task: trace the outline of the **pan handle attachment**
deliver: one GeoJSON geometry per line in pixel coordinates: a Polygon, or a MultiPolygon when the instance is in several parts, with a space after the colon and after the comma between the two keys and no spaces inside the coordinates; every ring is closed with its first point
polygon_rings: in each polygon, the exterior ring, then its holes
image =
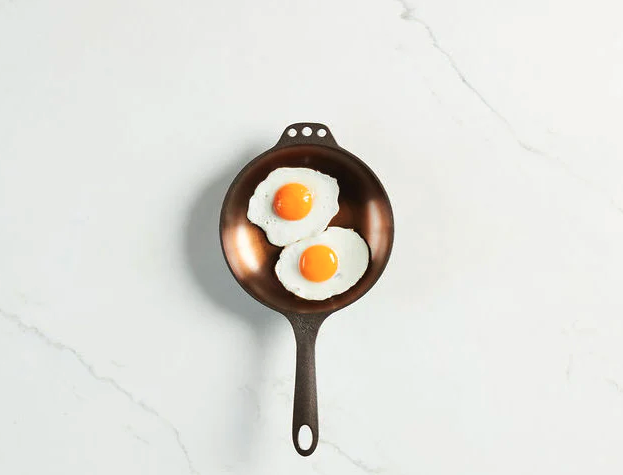
{"type": "Polygon", "coordinates": [[[319,123],[312,123],[302,122],[289,125],[284,131],[281,137],[274,148],[281,148],[293,145],[309,144],[316,145],[322,145],[335,148],[339,147],[329,129],[326,125],[319,123]]]}
{"type": "Polygon", "coordinates": [[[321,316],[288,316],[294,331],[296,342],[296,370],[294,394],[292,435],[294,446],[298,453],[303,456],[310,456],[316,448],[319,440],[317,397],[315,366],[315,343],[319,328],[328,315],[321,316]],[[302,430],[306,425],[311,432],[312,438],[310,446],[302,448],[299,439],[302,430]]]}

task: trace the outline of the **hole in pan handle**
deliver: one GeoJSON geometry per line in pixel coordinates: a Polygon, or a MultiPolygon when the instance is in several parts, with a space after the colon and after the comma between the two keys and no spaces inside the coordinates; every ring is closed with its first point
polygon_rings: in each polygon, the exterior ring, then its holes
{"type": "Polygon", "coordinates": [[[317,399],[315,364],[315,343],[319,328],[328,315],[314,316],[298,316],[292,315],[288,316],[294,331],[297,349],[296,354],[296,366],[293,413],[292,438],[295,448],[300,455],[305,456],[311,455],[317,447],[319,439],[319,433],[317,399]],[[303,441],[306,433],[311,433],[311,441],[303,441]]]}
{"type": "Polygon", "coordinates": [[[334,148],[340,148],[326,125],[318,123],[312,123],[302,122],[289,125],[284,131],[275,147],[275,149],[293,145],[307,144],[322,145],[334,148]]]}

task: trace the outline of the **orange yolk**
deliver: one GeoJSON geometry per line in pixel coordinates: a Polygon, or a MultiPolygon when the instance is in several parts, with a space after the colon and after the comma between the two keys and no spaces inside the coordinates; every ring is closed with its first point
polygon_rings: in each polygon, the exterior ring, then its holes
{"type": "Polygon", "coordinates": [[[308,280],[314,282],[322,282],[327,280],[333,276],[337,270],[338,262],[336,253],[330,248],[324,245],[315,245],[306,249],[302,254],[299,260],[299,269],[301,274],[308,280]]]}
{"type": "Polygon", "coordinates": [[[302,219],[311,211],[312,205],[312,195],[308,188],[301,184],[297,183],[290,183],[281,187],[275,195],[273,202],[273,207],[276,214],[283,219],[292,221],[302,219]]]}

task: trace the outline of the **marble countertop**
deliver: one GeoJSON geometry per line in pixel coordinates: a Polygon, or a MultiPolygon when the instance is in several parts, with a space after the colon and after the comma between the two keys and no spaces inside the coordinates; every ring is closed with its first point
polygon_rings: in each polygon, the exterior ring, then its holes
{"type": "Polygon", "coordinates": [[[77,474],[299,474],[484,475],[619,474],[623,472],[623,38],[620,4],[598,0],[587,4],[554,0],[457,2],[370,0],[185,2],[157,1],[0,0],[0,473],[8,475],[77,474]],[[378,285],[361,300],[328,319],[316,346],[321,442],[312,457],[299,457],[290,440],[295,345],[287,320],[257,304],[239,288],[227,270],[218,244],[217,219],[225,189],[242,165],[272,145],[289,122],[312,121],[327,123],[339,143],[366,161],[385,184],[395,211],[396,235],[393,257],[378,285]]]}

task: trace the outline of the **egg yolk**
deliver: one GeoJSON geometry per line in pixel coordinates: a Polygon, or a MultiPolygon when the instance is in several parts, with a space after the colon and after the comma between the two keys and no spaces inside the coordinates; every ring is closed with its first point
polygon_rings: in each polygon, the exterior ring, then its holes
{"type": "Polygon", "coordinates": [[[273,202],[273,208],[276,214],[283,219],[293,221],[303,219],[311,211],[312,205],[312,194],[307,187],[298,183],[290,183],[281,187],[276,193],[273,202]]]}
{"type": "Polygon", "coordinates": [[[338,262],[336,253],[330,247],[323,245],[315,245],[306,249],[302,254],[299,260],[299,269],[301,274],[308,280],[314,282],[322,282],[327,280],[333,276],[337,270],[338,262]]]}

